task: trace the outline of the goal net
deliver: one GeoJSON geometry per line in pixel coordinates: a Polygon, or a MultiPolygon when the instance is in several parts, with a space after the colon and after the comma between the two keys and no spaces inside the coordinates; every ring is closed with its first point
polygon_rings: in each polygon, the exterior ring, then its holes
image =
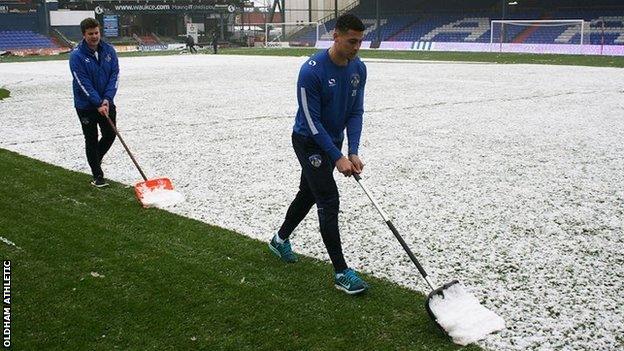
{"type": "Polygon", "coordinates": [[[572,19],[568,20],[495,20],[491,21],[491,34],[490,43],[492,51],[503,51],[505,44],[557,44],[578,45],[580,53],[582,50],[582,46],[590,43],[590,23],[580,19],[572,19]]]}
{"type": "Polygon", "coordinates": [[[327,31],[324,24],[315,22],[289,22],[284,23],[256,23],[246,24],[243,28],[246,34],[255,37],[255,46],[270,48],[303,47],[314,47],[318,40],[323,40],[324,36],[327,36],[327,31]]]}

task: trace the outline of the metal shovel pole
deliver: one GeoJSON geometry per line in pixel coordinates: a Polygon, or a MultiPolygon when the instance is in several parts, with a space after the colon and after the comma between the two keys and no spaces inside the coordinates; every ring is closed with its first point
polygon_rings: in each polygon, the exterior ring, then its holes
{"type": "Polygon", "coordinates": [[[107,113],[105,116],[108,122],[121,142],[123,146],[133,162],[136,167],[145,181],[147,181],[147,177],[146,176],[140,167],[138,163],[126,144],[115,125],[107,113]]]}
{"type": "Polygon", "coordinates": [[[404,240],[401,236],[396,228],[383,210],[372,196],[368,190],[363,183],[361,178],[358,174],[354,174],[353,176],[367,196],[370,199],[374,206],[380,214],[385,222],[401,245],[417,268],[420,273],[431,289],[431,290],[435,290],[434,286],[429,279],[428,275],[404,240]]]}

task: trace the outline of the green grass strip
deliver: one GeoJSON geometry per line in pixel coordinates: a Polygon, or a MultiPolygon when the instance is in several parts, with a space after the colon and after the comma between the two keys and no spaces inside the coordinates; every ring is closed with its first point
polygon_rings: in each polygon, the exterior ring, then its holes
{"type": "Polygon", "coordinates": [[[0,100],[2,100],[9,97],[10,95],[10,91],[6,89],[2,88],[0,88],[0,100]]]}
{"type": "MultiPolygon", "coordinates": [[[[454,350],[459,349],[428,319],[423,305],[424,296],[386,281],[366,276],[373,288],[365,295],[353,297],[335,290],[331,279],[332,269],[328,263],[305,257],[297,264],[285,265],[269,253],[264,242],[253,240],[237,233],[156,209],[142,209],[133,196],[132,188],[116,183],[107,188],[97,189],[89,186],[89,175],[73,172],[0,149],[0,236],[14,243],[17,247],[0,242],[0,255],[12,263],[12,341],[15,350],[180,350],[193,349],[216,350],[454,350]]],[[[479,350],[475,345],[465,350],[479,350]]]]}
{"type": "MultiPolygon", "coordinates": [[[[414,51],[363,50],[362,50],[359,55],[364,58],[382,58],[387,59],[447,61],[477,62],[507,64],[536,64],[590,66],[601,67],[624,67],[624,57],[616,56],[565,55],[547,54],[497,53],[467,52],[448,52],[414,51]]],[[[293,56],[308,56],[319,50],[311,48],[286,48],[274,49],[252,48],[231,48],[219,50],[219,54],[232,55],[293,56]]],[[[55,60],[68,60],[68,54],[63,54],[52,56],[2,57],[0,57],[0,62],[21,62],[55,60]]],[[[163,56],[172,55],[179,55],[179,51],[156,51],[152,52],[125,52],[119,53],[119,57],[163,56]]],[[[208,48],[205,52],[211,52],[208,48]]]]}

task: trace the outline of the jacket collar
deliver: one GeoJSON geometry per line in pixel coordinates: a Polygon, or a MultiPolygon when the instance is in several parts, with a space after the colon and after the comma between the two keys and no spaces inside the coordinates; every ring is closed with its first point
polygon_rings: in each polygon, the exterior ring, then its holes
{"type": "MultiPolygon", "coordinates": [[[[90,56],[95,56],[95,51],[93,50],[89,47],[84,39],[83,38],[79,44],[79,50],[85,54],[92,55],[90,56]]],[[[100,54],[102,51],[105,43],[100,40],[100,42],[97,49],[100,54]]]]}

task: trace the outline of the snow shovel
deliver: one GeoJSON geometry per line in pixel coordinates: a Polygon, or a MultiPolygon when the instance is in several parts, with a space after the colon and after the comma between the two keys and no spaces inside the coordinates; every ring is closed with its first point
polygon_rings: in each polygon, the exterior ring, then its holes
{"type": "Polygon", "coordinates": [[[386,214],[377,203],[363,183],[359,174],[353,174],[355,179],[382,217],[385,222],[417,268],[431,290],[425,302],[426,311],[430,317],[439,328],[453,339],[456,344],[466,345],[479,340],[491,333],[505,328],[505,321],[493,312],[480,304],[478,300],[464,288],[460,281],[454,280],[438,288],[429,280],[428,275],[386,214]]]}
{"type": "Polygon", "coordinates": [[[123,139],[115,125],[107,113],[105,116],[108,122],[121,142],[124,148],[144,180],[145,181],[136,183],[134,187],[135,191],[135,195],[144,208],[150,207],[158,204],[170,205],[184,200],[182,195],[174,191],[172,183],[169,178],[162,178],[148,179],[123,139]],[[172,194],[175,199],[172,199],[172,194]],[[181,201],[179,197],[182,197],[181,201]]]}

